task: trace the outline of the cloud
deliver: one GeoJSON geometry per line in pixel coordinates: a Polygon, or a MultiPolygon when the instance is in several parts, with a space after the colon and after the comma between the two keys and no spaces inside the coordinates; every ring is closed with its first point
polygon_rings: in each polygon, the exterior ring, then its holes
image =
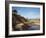
{"type": "Polygon", "coordinates": [[[29,19],[33,19],[40,18],[40,14],[35,14],[35,12],[29,12],[24,14],[17,13],[20,15],[24,17],[29,19]]]}

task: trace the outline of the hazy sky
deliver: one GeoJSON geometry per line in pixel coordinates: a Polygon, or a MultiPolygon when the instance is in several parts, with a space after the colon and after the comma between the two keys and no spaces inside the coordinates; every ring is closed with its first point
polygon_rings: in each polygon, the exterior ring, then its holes
{"type": "Polygon", "coordinates": [[[40,18],[40,8],[36,8],[28,7],[12,7],[12,10],[17,10],[18,14],[19,14],[24,17],[29,19],[33,19],[40,18]]]}

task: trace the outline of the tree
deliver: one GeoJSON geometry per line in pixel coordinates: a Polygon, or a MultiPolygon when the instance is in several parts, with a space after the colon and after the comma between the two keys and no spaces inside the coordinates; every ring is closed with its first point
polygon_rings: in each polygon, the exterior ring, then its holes
{"type": "Polygon", "coordinates": [[[14,14],[17,14],[17,10],[12,10],[13,15],[14,14]]]}

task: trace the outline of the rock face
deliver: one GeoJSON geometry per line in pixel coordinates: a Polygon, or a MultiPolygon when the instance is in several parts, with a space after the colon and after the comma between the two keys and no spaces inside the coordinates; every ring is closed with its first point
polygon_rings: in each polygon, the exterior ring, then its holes
{"type": "MultiPolygon", "coordinates": [[[[14,10],[12,13],[12,26],[13,30],[18,30],[20,29],[16,29],[16,25],[22,23],[26,22],[28,20],[23,17],[19,15],[17,15],[17,11],[14,10]]],[[[21,26],[20,28],[22,29],[21,26]]]]}

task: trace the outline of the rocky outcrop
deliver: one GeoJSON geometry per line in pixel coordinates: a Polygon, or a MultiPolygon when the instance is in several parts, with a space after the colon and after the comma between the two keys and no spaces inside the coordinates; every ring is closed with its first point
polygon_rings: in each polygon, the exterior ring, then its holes
{"type": "Polygon", "coordinates": [[[28,20],[23,17],[19,15],[16,14],[18,13],[12,13],[12,26],[13,30],[18,30],[15,28],[17,24],[23,23],[24,25],[24,22],[28,22],[26,21],[28,20]]]}

